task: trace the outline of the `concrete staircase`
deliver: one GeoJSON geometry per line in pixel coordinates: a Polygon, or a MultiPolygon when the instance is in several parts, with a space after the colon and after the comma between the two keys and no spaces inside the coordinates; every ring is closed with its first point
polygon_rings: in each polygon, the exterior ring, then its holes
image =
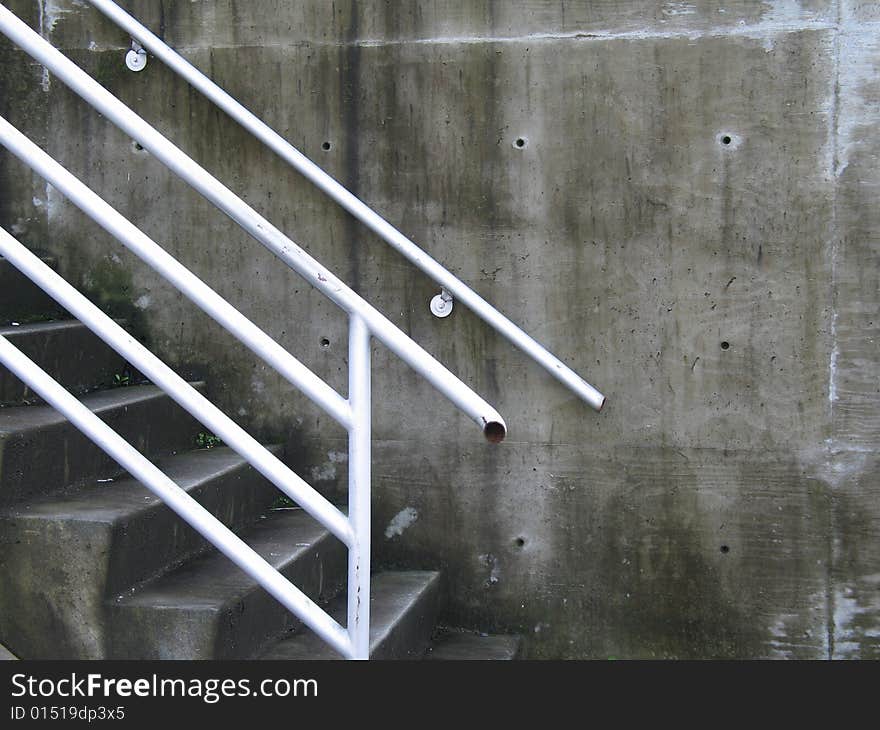
{"type": "MultiPolygon", "coordinates": [[[[293,659],[336,658],[334,654],[250,578],[209,545],[149,491],[125,473],[54,410],[42,403],[13,375],[0,366],[0,642],[21,658],[227,659],[240,658],[293,659]]],[[[106,421],[304,591],[344,622],[346,554],[341,543],[300,509],[279,506],[279,493],[238,455],[226,447],[195,448],[202,427],[156,387],[139,381],[120,357],[77,321],[65,320],[62,312],[6,262],[0,259],[0,331],[106,421]]],[[[443,603],[442,575],[431,570],[377,573],[373,580],[371,653],[374,658],[468,658],[513,659],[519,654],[518,637],[490,637],[435,628],[443,603]]]]}

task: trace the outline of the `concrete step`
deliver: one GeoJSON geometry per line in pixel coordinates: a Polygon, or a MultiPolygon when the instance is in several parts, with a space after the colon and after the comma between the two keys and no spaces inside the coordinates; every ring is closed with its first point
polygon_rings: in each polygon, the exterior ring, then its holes
{"type": "MultiPolygon", "coordinates": [[[[44,405],[0,408],[0,507],[42,494],[54,492],[66,486],[119,474],[120,467],[53,408],[44,405]]],[[[83,397],[82,402],[143,453],[160,454],[191,449],[200,425],[154,385],[124,387],[92,393],[83,397]]],[[[195,383],[199,389],[204,389],[204,383],[195,383]]]]}
{"type": "MultiPolygon", "coordinates": [[[[259,650],[266,642],[299,624],[295,618],[250,577],[220,553],[213,553],[192,561],[129,594],[120,596],[109,604],[110,658],[133,659],[212,659],[247,658],[259,650]]],[[[241,536],[245,541],[313,600],[325,600],[337,594],[346,579],[347,551],[340,542],[301,509],[273,510],[267,517],[241,536]]]]}
{"type": "MultiPolygon", "coordinates": [[[[14,326],[0,327],[0,335],[5,337],[71,392],[82,393],[101,387],[108,387],[114,384],[114,375],[122,375],[125,367],[125,360],[96,336],[83,324],[75,320],[69,320],[14,326]]],[[[40,402],[39,398],[15,375],[0,364],[0,404],[4,405],[16,403],[40,402]]]]}
{"type": "MultiPolygon", "coordinates": [[[[206,541],[145,487],[129,476],[110,483],[88,484],[67,492],[20,504],[0,515],[0,636],[14,639],[16,651],[30,659],[69,658],[102,658],[106,655],[105,616],[107,598],[169,570],[207,547],[206,541]]],[[[160,469],[223,522],[235,530],[254,523],[277,500],[278,491],[231,449],[221,447],[184,453],[156,461],[160,469]]],[[[279,453],[281,447],[269,446],[270,452],[279,453]]]]}
{"type": "Polygon", "coordinates": [[[486,635],[465,631],[450,629],[443,629],[435,636],[425,655],[426,660],[515,660],[521,658],[522,650],[522,638],[515,635],[486,635]]]}
{"type": "MultiPolygon", "coordinates": [[[[22,324],[32,322],[65,317],[64,310],[51,298],[12,265],[8,260],[0,258],[0,324],[8,324],[14,320],[22,324]]],[[[57,270],[57,260],[53,257],[41,255],[40,259],[57,270]]]]}
{"type": "MultiPolygon", "coordinates": [[[[430,641],[439,609],[441,581],[441,573],[429,571],[394,571],[373,575],[371,589],[371,613],[370,654],[372,659],[409,659],[422,657],[430,641]]],[[[304,629],[279,641],[261,654],[260,659],[283,660],[342,659],[339,655],[312,632],[304,629]]],[[[333,604],[329,612],[340,623],[345,624],[346,608],[344,596],[333,604]]]]}

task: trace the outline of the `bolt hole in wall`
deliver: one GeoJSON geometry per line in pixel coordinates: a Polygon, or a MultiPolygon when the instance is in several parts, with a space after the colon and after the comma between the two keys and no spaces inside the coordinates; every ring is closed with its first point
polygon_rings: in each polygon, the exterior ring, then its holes
{"type": "Polygon", "coordinates": [[[515,544],[518,548],[522,548],[525,546],[526,540],[522,537],[518,537],[514,540],[515,544]]]}
{"type": "Polygon", "coordinates": [[[322,150],[326,152],[331,150],[332,146],[331,142],[329,141],[324,141],[321,146],[322,150]]]}
{"type": "Polygon", "coordinates": [[[724,350],[728,350],[730,347],[730,343],[726,341],[722,341],[720,344],[721,349],[724,350]]]}
{"type": "Polygon", "coordinates": [[[730,552],[730,547],[727,545],[721,545],[720,548],[720,552],[724,554],[726,554],[730,552]]]}
{"type": "Polygon", "coordinates": [[[524,149],[528,144],[528,139],[525,137],[519,137],[514,140],[513,144],[514,148],[519,149],[524,149]]]}
{"type": "Polygon", "coordinates": [[[330,340],[328,338],[324,337],[320,339],[320,344],[322,348],[329,348],[330,344],[330,340]]]}
{"type": "Polygon", "coordinates": [[[741,138],[735,134],[731,132],[722,131],[717,134],[715,138],[718,145],[724,149],[735,150],[740,146],[741,138]]]}

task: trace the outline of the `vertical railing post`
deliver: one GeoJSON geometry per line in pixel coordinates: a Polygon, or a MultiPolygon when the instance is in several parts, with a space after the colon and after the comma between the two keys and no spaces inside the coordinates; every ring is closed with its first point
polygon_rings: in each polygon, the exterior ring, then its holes
{"type": "Polygon", "coordinates": [[[370,332],[362,318],[355,314],[350,317],[349,330],[349,401],[352,412],[352,425],[349,431],[349,520],[355,537],[349,550],[348,573],[348,629],[353,649],[353,659],[369,659],[370,599],[371,493],[371,373],[370,332]]]}

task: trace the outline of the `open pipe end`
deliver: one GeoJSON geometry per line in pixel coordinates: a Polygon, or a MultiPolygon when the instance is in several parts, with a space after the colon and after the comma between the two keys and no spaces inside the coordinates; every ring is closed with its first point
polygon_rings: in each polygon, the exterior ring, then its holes
{"type": "Polygon", "coordinates": [[[491,421],[486,423],[484,430],[484,434],[488,442],[494,444],[502,443],[506,435],[506,427],[502,422],[496,421],[491,421]]]}
{"type": "Polygon", "coordinates": [[[604,395],[599,405],[596,409],[597,412],[601,412],[603,409],[606,403],[607,399],[604,395]]]}

